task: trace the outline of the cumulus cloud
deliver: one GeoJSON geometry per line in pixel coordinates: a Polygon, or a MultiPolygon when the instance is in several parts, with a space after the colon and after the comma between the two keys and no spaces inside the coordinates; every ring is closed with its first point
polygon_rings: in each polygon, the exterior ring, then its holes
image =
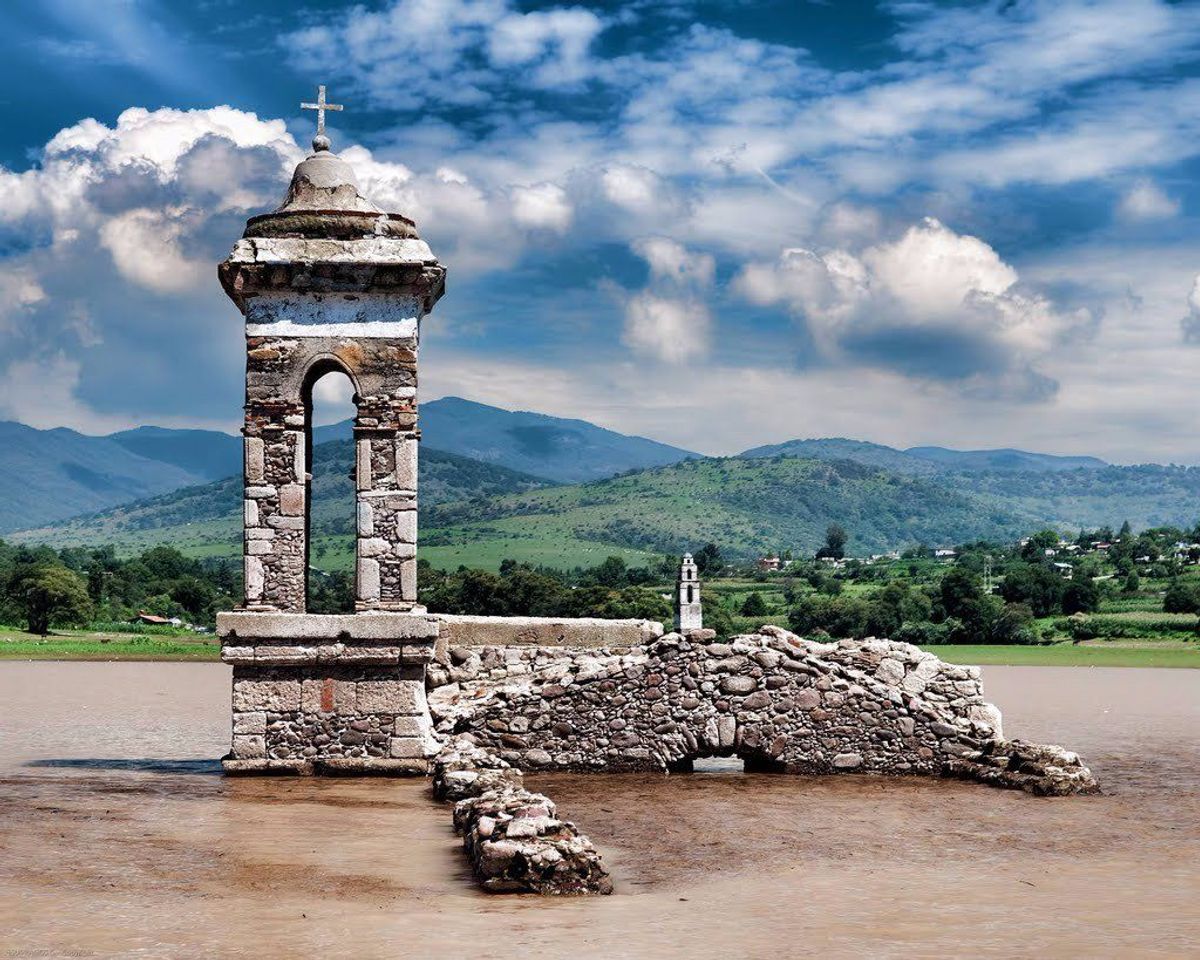
{"type": "Polygon", "coordinates": [[[186,211],[178,209],[156,210],[141,208],[125,212],[106,221],[100,228],[100,242],[110,253],[117,268],[126,278],[149,289],[163,293],[175,293],[187,290],[210,278],[212,264],[185,258],[180,249],[180,239],[187,225],[186,211]]]}
{"type": "Polygon", "coordinates": [[[650,275],[648,287],[625,298],[623,340],[631,348],[669,364],[681,364],[704,357],[708,352],[712,319],[707,299],[715,275],[715,261],[710,255],[691,252],[674,240],[662,237],[639,239],[632,249],[647,262],[650,275]]]}
{"type": "Polygon", "coordinates": [[[1135,183],[1122,197],[1118,207],[1118,215],[1126,220],[1135,221],[1168,219],[1177,215],[1180,210],[1180,203],[1169,196],[1150,180],[1142,179],[1135,183]]]}
{"type": "Polygon", "coordinates": [[[565,232],[570,225],[573,211],[565,190],[556,184],[544,183],[530,186],[514,187],[512,193],[512,206],[514,219],[519,225],[533,229],[545,229],[560,233],[565,232]]]}
{"type": "Polygon", "coordinates": [[[1059,343],[1088,329],[1094,320],[1088,310],[1063,311],[1041,294],[1021,289],[1016,271],[981,239],[956,233],[934,219],[927,219],[892,242],[869,247],[856,254],[841,249],[822,253],[806,249],[786,249],[775,263],[750,263],[735,280],[734,288],[753,304],[786,306],[802,320],[818,351],[828,361],[877,367],[897,371],[916,379],[953,381],[972,389],[1044,398],[1056,385],[1038,370],[1038,365],[1059,343]]]}

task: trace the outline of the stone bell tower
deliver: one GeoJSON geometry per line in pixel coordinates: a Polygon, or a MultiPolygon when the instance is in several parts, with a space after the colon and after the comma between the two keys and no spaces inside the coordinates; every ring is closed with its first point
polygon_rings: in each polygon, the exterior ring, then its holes
{"type": "Polygon", "coordinates": [[[244,433],[244,602],[239,610],[217,617],[225,661],[233,665],[233,745],[223,764],[231,772],[264,771],[421,773],[435,748],[424,693],[425,665],[431,660],[439,625],[417,603],[417,356],[421,321],[444,292],[445,272],[408,217],[382,210],[361,195],[351,165],[332,153],[324,129],[325,98],[322,86],[317,104],[318,128],[312,154],[297,165],[284,202],[275,212],[253,217],[218,272],[221,283],[246,320],[246,381],[244,433]],[[331,371],[343,372],[353,384],[357,524],[354,615],[308,614],[312,388],[318,379],[331,371]]]}
{"type": "Polygon", "coordinates": [[[698,575],[698,569],[690,553],[684,555],[680,568],[677,585],[675,628],[680,632],[703,628],[703,622],[698,575]]]}

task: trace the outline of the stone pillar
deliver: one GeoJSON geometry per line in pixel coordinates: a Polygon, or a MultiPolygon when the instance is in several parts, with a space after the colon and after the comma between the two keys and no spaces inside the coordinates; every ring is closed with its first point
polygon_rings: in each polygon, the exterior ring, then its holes
{"type": "Polygon", "coordinates": [[[406,217],[381,211],[360,195],[350,166],[328,152],[328,140],[317,138],[314,154],[297,166],[284,206],[249,221],[244,235],[220,269],[221,284],[246,317],[246,369],[244,505],[245,598],[241,610],[218,615],[223,660],[233,666],[233,743],[224,765],[228,772],[422,772],[437,747],[425,698],[425,673],[439,632],[438,621],[417,605],[417,360],[420,322],[443,292],[445,271],[406,217]],[[354,429],[357,524],[355,614],[321,615],[306,613],[310,510],[308,465],[312,389],[318,378],[332,371],[344,373],[353,383],[357,412],[354,429]]]}

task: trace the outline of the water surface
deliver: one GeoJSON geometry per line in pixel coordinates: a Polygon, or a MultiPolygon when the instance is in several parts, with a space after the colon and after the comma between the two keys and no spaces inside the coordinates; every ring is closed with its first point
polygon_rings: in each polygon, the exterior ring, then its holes
{"type": "Polygon", "coordinates": [[[530,778],[597,842],[616,873],[618,893],[608,898],[561,900],[483,895],[471,883],[445,808],[432,801],[425,781],[223,778],[215,761],[228,745],[229,668],[212,663],[0,663],[0,931],[0,957],[550,957],[1026,957],[1186,957],[1200,952],[1200,671],[986,666],[986,693],[1004,709],[1007,735],[1062,743],[1083,753],[1107,791],[1099,798],[1042,799],[967,783],[862,777],[801,778],[721,772],[672,777],[555,775],[530,778]]]}

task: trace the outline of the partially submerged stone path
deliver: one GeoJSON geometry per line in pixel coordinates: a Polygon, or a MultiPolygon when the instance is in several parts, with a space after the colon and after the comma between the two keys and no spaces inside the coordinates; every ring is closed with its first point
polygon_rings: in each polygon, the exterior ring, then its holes
{"type": "Polygon", "coordinates": [[[1047,797],[1099,792],[1099,784],[1077,755],[1060,747],[1003,738],[1000,711],[983,698],[979,668],[951,665],[912,645],[884,640],[817,643],[768,625],[756,633],[718,644],[710,630],[668,634],[646,646],[620,649],[517,648],[453,649],[428,700],[437,732],[453,738],[435,762],[435,791],[444,799],[458,799],[454,821],[483,888],[551,893],[609,892],[612,885],[591,841],[557,816],[552,801],[521,786],[519,769],[591,771],[688,771],[695,760],[712,756],[738,756],[750,770],[798,774],[862,773],[958,777],[1047,797]]]}

